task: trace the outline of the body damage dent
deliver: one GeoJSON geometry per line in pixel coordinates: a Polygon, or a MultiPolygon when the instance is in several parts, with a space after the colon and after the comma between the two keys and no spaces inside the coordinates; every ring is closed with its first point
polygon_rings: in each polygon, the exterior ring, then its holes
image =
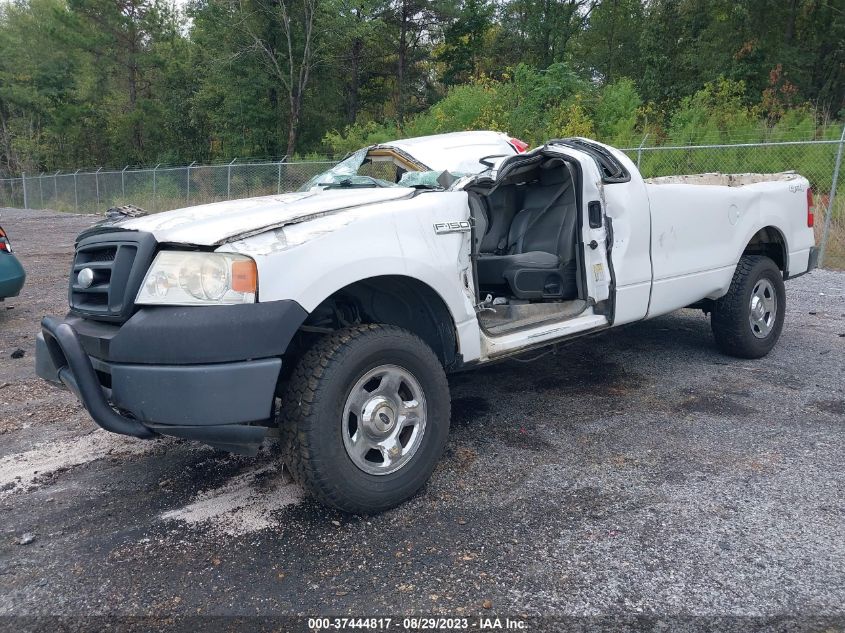
{"type": "MultiPolygon", "coordinates": [[[[359,205],[338,209],[303,217],[278,225],[273,225],[232,237],[217,244],[219,246],[227,243],[232,251],[252,255],[265,255],[289,249],[338,230],[363,217],[386,202],[359,205]]],[[[415,191],[406,196],[389,201],[403,200],[412,197],[415,191]]]]}
{"type": "Polygon", "coordinates": [[[346,212],[363,208],[369,209],[386,203],[410,198],[417,194],[417,190],[409,190],[406,195],[396,197],[389,200],[376,202],[366,202],[337,208],[292,219],[288,221],[233,235],[218,242],[214,245],[220,245],[262,234],[268,231],[273,231],[284,227],[308,223],[327,217],[341,215],[336,223],[331,223],[323,229],[310,232],[306,231],[305,234],[313,233],[311,237],[315,237],[322,233],[330,232],[348,224],[362,215],[351,213],[347,220],[346,212]]]}
{"type": "Polygon", "coordinates": [[[119,230],[138,230],[152,233],[160,243],[184,244],[203,246],[216,246],[287,225],[362,207],[411,198],[418,192],[412,188],[393,188],[342,190],[288,194],[215,203],[136,218],[119,223],[115,228],[119,230]]]}

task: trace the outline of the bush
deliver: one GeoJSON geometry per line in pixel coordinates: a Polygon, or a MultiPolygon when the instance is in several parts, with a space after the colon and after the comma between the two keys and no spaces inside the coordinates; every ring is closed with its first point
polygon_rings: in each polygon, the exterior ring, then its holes
{"type": "Polygon", "coordinates": [[[744,82],[721,78],[716,81],[707,83],[703,88],[690,97],[683,99],[679,108],[671,118],[669,136],[672,143],[681,145],[692,144],[721,143],[733,140],[760,140],[762,130],[759,120],[745,103],[746,98],[744,82]]]}
{"type": "Polygon", "coordinates": [[[323,141],[332,151],[337,156],[343,155],[366,146],[394,140],[400,136],[397,126],[391,121],[379,124],[372,121],[360,123],[344,128],[343,132],[331,131],[326,134],[323,141]]]}
{"type": "Polygon", "coordinates": [[[371,144],[399,137],[410,137],[465,130],[491,129],[509,133],[535,145],[569,130],[571,134],[592,135],[593,124],[583,96],[589,94],[589,87],[579,79],[563,64],[554,64],[542,71],[520,64],[504,74],[501,81],[484,78],[450,88],[444,98],[427,110],[409,119],[401,132],[395,124],[356,123],[341,132],[333,131],[325,136],[324,143],[337,153],[342,153],[371,144]]]}
{"type": "Polygon", "coordinates": [[[629,79],[623,78],[606,86],[600,91],[595,107],[593,119],[595,123],[597,135],[604,141],[612,145],[623,146],[629,145],[634,137],[639,113],[642,102],[633,82],[629,79]]]}

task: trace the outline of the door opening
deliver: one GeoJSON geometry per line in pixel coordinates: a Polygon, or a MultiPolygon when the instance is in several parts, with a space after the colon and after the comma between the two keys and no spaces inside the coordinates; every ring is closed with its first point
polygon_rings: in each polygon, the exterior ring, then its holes
{"type": "Polygon", "coordinates": [[[580,238],[583,222],[579,191],[579,171],[570,163],[558,156],[549,157],[539,153],[527,160],[519,161],[511,168],[503,168],[497,181],[475,184],[468,190],[473,226],[473,251],[478,292],[479,320],[484,330],[492,336],[551,322],[580,316],[590,305],[584,272],[583,244],[580,238]]]}

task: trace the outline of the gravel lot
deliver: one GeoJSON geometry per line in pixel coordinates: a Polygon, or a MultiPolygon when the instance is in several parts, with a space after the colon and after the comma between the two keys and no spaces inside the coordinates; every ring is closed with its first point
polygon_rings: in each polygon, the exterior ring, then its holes
{"type": "MultiPolygon", "coordinates": [[[[453,425],[448,451],[425,490],[404,506],[375,518],[348,517],[318,507],[286,479],[271,443],[255,458],[238,457],[171,439],[143,442],[98,431],[73,397],[40,382],[34,375],[34,340],[42,314],[64,314],[73,238],[95,217],[44,212],[4,210],[0,219],[29,275],[23,294],[0,305],[0,616],[206,616],[429,614],[480,616],[580,616],[566,623],[597,624],[592,616],[671,618],[701,616],[746,616],[744,627],[775,617],[780,628],[808,628],[811,617],[829,617],[840,631],[845,614],[845,273],[820,271],[788,283],[787,325],[776,351],[760,361],[737,361],[716,352],[705,316],[690,310],[583,340],[531,364],[511,362],[452,377],[453,425]]],[[[54,630],[55,621],[32,619],[17,624],[54,630]]],[[[535,619],[535,628],[561,629],[564,624],[535,619]]]]}

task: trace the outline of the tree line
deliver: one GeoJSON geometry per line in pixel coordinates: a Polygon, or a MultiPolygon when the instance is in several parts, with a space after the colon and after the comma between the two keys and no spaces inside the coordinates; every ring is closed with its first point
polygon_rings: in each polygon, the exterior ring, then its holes
{"type": "Polygon", "coordinates": [[[501,129],[535,144],[554,136],[587,135],[624,145],[649,134],[650,143],[801,138],[830,134],[828,125],[845,115],[845,7],[840,0],[424,0],[193,0],[181,6],[164,0],[13,0],[0,4],[0,172],[12,174],[105,165],[205,162],[232,158],[335,154],[389,138],[473,128],[501,129]]]}

